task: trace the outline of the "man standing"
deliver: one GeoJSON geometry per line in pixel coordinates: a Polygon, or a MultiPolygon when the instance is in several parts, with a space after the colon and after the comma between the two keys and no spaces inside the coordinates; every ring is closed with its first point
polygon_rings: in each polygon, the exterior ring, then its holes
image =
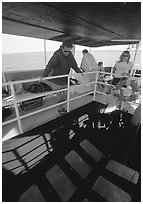
{"type": "MultiPolygon", "coordinates": [[[[73,56],[71,52],[71,50],[73,46],[71,42],[67,41],[63,42],[59,49],[57,51],[56,50],[46,66],[45,71],[44,69],[43,77],[52,76],[65,75],[69,74],[71,68],[72,68],[78,73],[82,73],[82,72],[78,67],[76,61],[73,56]]],[[[48,84],[52,89],[53,90],[57,90],[67,88],[68,77],[63,77],[61,78],[60,78],[45,80],[44,82],[48,84]]],[[[59,101],[59,102],[65,100],[67,97],[67,91],[63,91],[65,92],[61,92],[57,93],[59,101]]],[[[62,107],[60,107],[59,110],[60,113],[66,112],[66,110],[62,107]]]]}
{"type": "MultiPolygon", "coordinates": [[[[81,68],[84,72],[88,72],[97,71],[99,70],[98,65],[92,54],[88,52],[89,51],[85,49],[82,51],[83,57],[81,61],[81,68]]],[[[95,74],[91,73],[93,74],[90,74],[86,75],[86,80],[87,82],[91,82],[95,80],[95,74]]],[[[92,89],[94,88],[93,84],[91,85],[92,89]]]]}

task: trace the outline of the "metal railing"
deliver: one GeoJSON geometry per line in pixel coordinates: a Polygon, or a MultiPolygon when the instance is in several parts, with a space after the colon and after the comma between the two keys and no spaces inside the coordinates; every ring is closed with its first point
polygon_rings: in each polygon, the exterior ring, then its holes
{"type": "MultiPolygon", "coordinates": [[[[58,106],[64,104],[66,104],[67,108],[67,112],[71,111],[70,110],[70,101],[72,101],[88,95],[92,93],[93,93],[93,100],[96,100],[96,93],[100,93],[101,94],[106,95],[106,93],[96,90],[98,84],[103,84],[107,86],[112,86],[112,84],[101,82],[98,81],[99,76],[99,72],[100,73],[112,76],[115,75],[111,72],[112,73],[106,72],[93,71],[91,72],[85,72],[84,75],[95,74],[95,80],[91,82],[81,84],[75,86],[81,87],[86,85],[87,86],[91,86],[93,83],[94,87],[94,90],[91,90],[78,96],[71,98],[70,97],[70,88],[71,90],[70,81],[70,75],[63,75],[51,77],[45,77],[44,80],[54,79],[59,78],[63,78],[67,77],[68,79],[67,88],[61,89],[55,91],[51,91],[35,94],[31,94],[31,96],[24,96],[24,97],[20,99],[16,94],[15,89],[15,85],[18,84],[23,84],[23,83],[39,81],[40,79],[41,78],[29,79],[14,81],[5,82],[1,85],[5,87],[8,86],[9,86],[11,91],[11,100],[9,101],[3,101],[2,106],[10,106],[10,105],[14,106],[14,108],[16,113],[16,117],[3,122],[2,124],[3,126],[13,122],[17,120],[20,134],[21,134],[24,132],[21,121],[22,119],[41,112],[58,106]],[[20,115],[18,104],[24,101],[32,99],[55,94],[63,91],[67,91],[67,99],[64,101],[56,103],[56,104],[45,107],[42,107],[38,110],[32,111],[34,112],[27,113],[23,115],[20,115]]],[[[130,77],[134,79],[135,79],[134,74],[130,77]]]]}
{"type": "MultiPolygon", "coordinates": [[[[3,101],[2,106],[2,107],[9,106],[14,106],[14,107],[16,114],[16,118],[8,120],[3,122],[2,125],[6,125],[15,121],[17,121],[18,122],[19,132],[22,133],[24,132],[23,129],[21,121],[22,119],[38,113],[44,111],[58,106],[63,104],[67,103],[67,112],[69,112],[70,101],[83,97],[89,94],[90,93],[85,93],[75,97],[75,98],[70,99],[70,75],[61,75],[59,76],[49,77],[45,77],[44,80],[54,79],[58,78],[62,78],[67,77],[68,79],[68,83],[67,88],[61,89],[55,91],[51,91],[35,94],[33,96],[33,94],[23,97],[20,99],[18,95],[16,95],[15,89],[15,85],[17,84],[21,84],[29,82],[35,82],[40,80],[40,78],[30,79],[14,81],[5,82],[1,85],[4,86],[9,86],[11,91],[11,99],[8,101],[3,101]],[[40,109],[29,113],[27,113],[21,116],[19,112],[18,103],[20,103],[24,101],[41,97],[49,95],[52,95],[63,91],[67,91],[67,100],[63,101],[59,103],[54,104],[47,107],[42,108],[42,105],[40,109]]],[[[96,83],[94,82],[89,82],[91,83],[87,83],[77,86],[82,86],[89,85],[92,83],[96,83]]],[[[91,75],[91,73],[96,73],[94,72],[90,72],[91,75]]],[[[89,73],[85,73],[85,75],[88,74],[89,74],[89,73]]],[[[93,91],[89,92],[92,93],[93,93],[93,91]]],[[[97,74],[98,76],[98,73],[97,74]]]]}

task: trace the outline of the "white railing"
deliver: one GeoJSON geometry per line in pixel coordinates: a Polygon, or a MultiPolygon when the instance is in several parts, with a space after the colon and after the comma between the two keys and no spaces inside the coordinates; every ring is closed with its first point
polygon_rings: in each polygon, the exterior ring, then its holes
{"type": "MultiPolygon", "coordinates": [[[[14,107],[16,114],[16,118],[10,119],[2,123],[3,126],[13,122],[16,121],[18,122],[18,125],[20,133],[22,133],[24,132],[22,126],[21,119],[25,118],[43,111],[56,107],[63,104],[67,103],[67,112],[69,112],[69,102],[76,99],[83,97],[89,94],[89,93],[83,94],[74,98],[70,99],[70,75],[60,75],[62,76],[46,77],[43,80],[43,81],[47,79],[52,79],[68,77],[68,83],[67,88],[61,89],[60,90],[44,92],[35,94],[31,94],[31,96],[27,95],[21,98],[20,99],[18,94],[17,96],[15,90],[15,85],[17,84],[21,84],[29,82],[35,82],[40,80],[40,78],[30,79],[29,79],[14,81],[5,82],[1,85],[4,86],[8,86],[10,87],[11,97],[8,98],[10,98],[7,102],[6,100],[2,102],[2,107],[9,106],[14,106],[14,107]],[[63,91],[67,91],[67,100],[64,101],[47,107],[42,108],[42,106],[41,105],[41,109],[33,111],[34,112],[27,113],[23,115],[20,115],[18,105],[18,103],[20,103],[24,101],[32,99],[55,94],[63,91]]],[[[94,82],[89,82],[91,83],[86,83],[82,85],[77,85],[80,86],[89,85],[92,83],[96,83],[94,82]]],[[[92,92],[94,91],[90,92],[90,93],[94,93],[92,92]]],[[[87,74],[89,73],[84,73],[87,74]]]]}
{"type": "MultiPolygon", "coordinates": [[[[98,81],[99,73],[105,74],[108,75],[115,75],[113,74],[114,73],[93,71],[94,72],[85,72],[84,75],[93,74],[95,74],[95,81],[90,82],[79,85],[76,86],[81,87],[86,85],[91,86],[92,83],[94,87],[94,90],[91,91],[91,90],[87,92],[73,98],[70,98],[70,88],[71,90],[72,86],[70,86],[70,75],[65,75],[50,77],[45,77],[43,81],[47,79],[47,80],[52,79],[68,77],[68,81],[67,88],[62,89],[54,91],[44,92],[36,94],[31,94],[31,96],[25,95],[24,97],[20,98],[16,94],[15,89],[15,85],[18,84],[23,84],[23,83],[39,81],[41,79],[39,78],[14,81],[5,82],[1,85],[5,87],[8,86],[9,86],[11,91],[11,99],[10,97],[9,101],[3,100],[2,105],[2,107],[9,106],[14,106],[16,117],[3,122],[2,124],[3,126],[13,122],[16,121],[18,122],[19,132],[22,133],[24,132],[23,129],[21,121],[22,119],[38,113],[44,111],[58,106],[64,104],[66,104],[67,108],[67,112],[71,111],[70,110],[70,101],[72,101],[88,95],[92,93],[93,93],[93,100],[96,100],[96,93],[100,93],[101,94],[106,95],[106,93],[95,90],[97,89],[97,84],[103,84],[107,86],[112,86],[112,85],[107,83],[101,82],[98,81]],[[67,91],[67,100],[46,107],[42,107],[38,110],[32,111],[34,112],[27,113],[23,115],[20,115],[18,104],[24,101],[28,100],[45,96],[50,95],[52,95],[63,91],[67,91]]],[[[136,78],[134,76],[133,74],[133,78],[136,78]]]]}

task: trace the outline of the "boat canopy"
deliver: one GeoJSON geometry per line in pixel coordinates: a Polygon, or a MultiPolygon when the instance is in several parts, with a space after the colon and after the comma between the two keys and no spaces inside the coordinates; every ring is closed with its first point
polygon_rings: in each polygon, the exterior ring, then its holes
{"type": "Polygon", "coordinates": [[[70,40],[74,44],[91,47],[107,46],[111,45],[130,44],[138,43],[141,38],[141,2],[74,2],[2,2],[2,33],[7,34],[31,37],[56,41],[62,42],[64,40],[70,40]]]}

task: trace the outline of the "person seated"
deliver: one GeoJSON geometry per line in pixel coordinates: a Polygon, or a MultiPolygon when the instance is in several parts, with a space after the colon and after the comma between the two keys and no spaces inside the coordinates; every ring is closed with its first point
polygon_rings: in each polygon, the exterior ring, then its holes
{"type": "MultiPolygon", "coordinates": [[[[98,71],[99,69],[98,81],[101,82],[106,82],[104,80],[104,76],[105,74],[104,73],[100,73],[100,72],[104,72],[103,62],[101,61],[99,62],[98,63],[98,69],[99,67],[98,71]]],[[[104,91],[103,90],[105,87],[106,86],[102,84],[98,84],[98,87],[100,91],[104,91]]]]}
{"type": "Polygon", "coordinates": [[[137,97],[136,96],[135,92],[137,92],[139,91],[139,87],[138,86],[135,82],[135,80],[132,80],[130,76],[130,74],[133,64],[130,60],[130,55],[129,51],[123,51],[121,55],[120,56],[119,61],[116,62],[113,68],[113,72],[114,76],[112,81],[112,85],[114,85],[113,91],[110,86],[108,90],[106,93],[113,93],[113,95],[117,97],[119,101],[119,109],[122,109],[125,101],[135,101],[137,97]]]}
{"type": "Polygon", "coordinates": [[[127,79],[128,80],[130,80],[130,86],[132,87],[133,91],[137,92],[139,91],[139,87],[138,86],[135,82],[136,81],[129,78],[130,74],[133,64],[130,60],[130,52],[126,50],[127,51],[123,51],[123,52],[120,56],[120,57],[119,61],[116,62],[114,67],[113,68],[114,77],[112,83],[114,86],[115,84],[116,89],[120,89],[121,87],[126,86],[127,79]]]}

